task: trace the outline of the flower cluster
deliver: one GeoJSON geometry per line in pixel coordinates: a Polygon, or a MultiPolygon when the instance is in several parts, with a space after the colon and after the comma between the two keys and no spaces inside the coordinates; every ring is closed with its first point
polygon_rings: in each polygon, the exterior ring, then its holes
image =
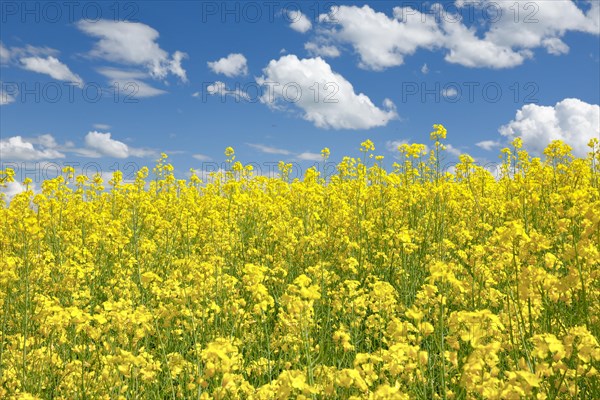
{"type": "MultiPolygon", "coordinates": [[[[361,158],[343,157],[335,175],[326,180],[313,168],[301,179],[290,179],[290,164],[281,163],[279,177],[256,176],[226,148],[228,169],[205,182],[194,174],[187,180],[176,179],[165,154],[153,170],[144,167],[130,183],[118,172],[106,184],[100,176],[85,177],[68,168],[61,177],[43,182],[40,194],[28,189],[7,202],[0,198],[0,398],[33,399],[116,398],[284,399],[293,398],[442,399],[590,399],[600,397],[598,370],[600,363],[600,154],[599,141],[591,141],[588,158],[575,158],[566,144],[554,141],[540,158],[532,158],[517,140],[502,152],[501,177],[495,177],[464,154],[452,174],[441,171],[447,129],[437,124],[431,134],[434,146],[402,144],[392,169],[387,171],[371,140],[360,144],[361,158]]],[[[14,180],[13,170],[0,171],[0,186],[14,180]]],[[[330,158],[330,149],[322,149],[323,160],[330,158]]]]}

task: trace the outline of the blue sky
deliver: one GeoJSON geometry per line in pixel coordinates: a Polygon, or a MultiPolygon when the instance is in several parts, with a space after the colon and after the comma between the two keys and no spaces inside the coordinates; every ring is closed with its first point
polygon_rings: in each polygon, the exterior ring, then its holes
{"type": "Polygon", "coordinates": [[[95,2],[2,2],[0,37],[0,162],[17,169],[17,179],[28,175],[38,183],[45,177],[42,166],[74,164],[87,172],[153,164],[160,152],[167,152],[179,175],[185,177],[190,168],[210,170],[223,161],[223,148],[233,145],[240,161],[261,164],[283,160],[297,163],[301,169],[314,164],[322,147],[330,147],[334,162],[346,155],[356,156],[360,142],[371,138],[389,166],[394,160],[394,150],[401,141],[428,143],[432,124],[441,122],[448,128],[449,163],[461,152],[469,153],[482,163],[497,161],[498,150],[514,137],[521,136],[528,150],[537,155],[550,140],[563,139],[573,146],[577,155],[583,155],[588,138],[599,136],[600,72],[600,7],[597,1],[457,1],[429,2],[407,1],[347,2],[95,2]]]}

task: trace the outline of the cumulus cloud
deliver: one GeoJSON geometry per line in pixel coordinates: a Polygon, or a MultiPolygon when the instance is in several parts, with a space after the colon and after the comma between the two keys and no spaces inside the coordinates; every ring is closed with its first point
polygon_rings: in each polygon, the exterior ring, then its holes
{"type": "Polygon", "coordinates": [[[362,93],[355,93],[353,85],[339,74],[333,71],[328,63],[321,58],[298,59],[297,55],[286,55],[277,60],[272,60],[263,70],[263,75],[257,79],[258,84],[268,86],[260,100],[273,109],[280,109],[292,104],[303,112],[303,118],[318,127],[328,129],[367,129],[379,126],[384,126],[391,120],[397,118],[396,112],[393,108],[393,103],[389,100],[385,102],[385,109],[381,109],[375,106],[368,96],[362,93]],[[320,94],[315,101],[315,84],[319,86],[320,94]]]}
{"type": "Polygon", "coordinates": [[[84,140],[87,147],[93,151],[97,152],[99,156],[104,155],[116,158],[126,158],[129,154],[129,147],[124,143],[111,138],[111,133],[103,133],[95,131],[91,131],[86,135],[84,140]]]}
{"type": "Polygon", "coordinates": [[[149,97],[160,95],[167,92],[154,87],[144,81],[150,78],[164,80],[170,75],[174,75],[182,82],[187,82],[186,70],[182,67],[182,61],[187,58],[187,54],[177,50],[170,54],[161,48],[157,42],[160,33],[146,24],[135,22],[102,20],[96,21],[82,20],[77,23],[77,27],[83,32],[92,37],[98,39],[88,54],[91,57],[118,64],[120,67],[101,67],[97,71],[107,77],[110,85],[118,85],[121,95],[126,99],[149,97]]]}
{"type": "Polygon", "coordinates": [[[206,63],[213,72],[220,74],[223,74],[228,77],[244,76],[248,74],[247,59],[243,54],[237,53],[233,53],[216,61],[206,63]]]}
{"type": "MultiPolygon", "coordinates": [[[[572,0],[536,1],[529,2],[526,10],[523,5],[519,5],[521,13],[515,23],[514,3],[508,2],[499,2],[495,0],[480,0],[467,5],[478,7],[482,10],[492,7],[501,17],[491,23],[488,30],[479,39],[473,29],[468,29],[462,24],[445,22],[444,27],[447,37],[445,41],[449,52],[446,57],[446,61],[472,67],[509,68],[522,64],[526,60],[533,57],[533,49],[544,48],[549,54],[558,55],[568,53],[570,47],[561,40],[568,31],[599,35],[600,31],[600,4],[596,1],[588,2],[589,8],[586,13],[572,0]]],[[[457,7],[464,7],[466,2],[457,2],[457,7]]]]}
{"type": "Polygon", "coordinates": [[[44,147],[53,149],[59,147],[59,146],[55,139],[52,135],[48,134],[43,134],[38,136],[31,139],[30,140],[31,143],[43,146],[44,147]]]}
{"type": "Polygon", "coordinates": [[[489,140],[485,140],[477,143],[475,145],[487,151],[490,151],[500,146],[500,142],[499,141],[489,140]]]}
{"type": "Polygon", "coordinates": [[[569,0],[543,1],[530,1],[526,10],[521,3],[519,16],[515,22],[515,3],[508,1],[485,0],[469,1],[456,0],[455,6],[459,8],[468,6],[481,8],[478,12],[492,13],[484,25],[476,21],[468,25],[460,17],[438,3],[433,4],[429,10],[416,10],[411,7],[394,7],[392,17],[377,11],[366,5],[362,7],[352,6],[333,7],[331,13],[320,15],[319,39],[349,44],[359,56],[359,66],[373,70],[381,70],[403,64],[406,56],[415,53],[418,49],[443,50],[447,62],[475,68],[509,68],[517,66],[534,57],[534,50],[540,48],[553,55],[567,54],[570,47],[562,40],[567,32],[579,32],[596,35],[600,35],[600,2],[590,1],[579,3],[569,0]],[[577,4],[587,4],[587,12],[577,4]]]}
{"type": "Polygon", "coordinates": [[[339,57],[341,54],[339,50],[336,46],[332,45],[322,44],[318,44],[314,42],[307,42],[304,46],[305,50],[307,50],[310,55],[314,57],[317,56],[332,58],[339,57]]]}
{"type": "Polygon", "coordinates": [[[510,47],[500,45],[490,40],[482,39],[477,36],[474,28],[469,28],[462,24],[450,21],[445,19],[443,23],[445,34],[444,42],[448,51],[445,57],[446,62],[458,64],[468,67],[485,67],[498,69],[513,67],[522,64],[524,60],[533,57],[533,53],[527,49],[516,51],[510,47]]]}
{"type": "Polygon", "coordinates": [[[28,161],[64,158],[66,155],[55,149],[56,145],[53,139],[49,140],[47,137],[36,140],[27,140],[20,136],[14,136],[4,140],[0,140],[0,154],[3,161],[28,161]]]}
{"type": "MultiPolygon", "coordinates": [[[[25,185],[17,181],[7,182],[5,187],[0,187],[0,193],[3,193],[5,196],[5,200],[7,203],[11,201],[13,197],[20,193],[24,192],[26,189],[25,185]]],[[[33,181],[29,186],[30,190],[36,192],[36,185],[33,181]]]]}
{"type": "Polygon", "coordinates": [[[389,18],[385,13],[375,11],[368,4],[362,7],[350,6],[338,6],[330,13],[320,15],[320,21],[332,28],[322,31],[323,36],[331,40],[351,45],[360,58],[359,66],[366,69],[381,70],[403,64],[405,56],[413,54],[418,48],[427,48],[432,49],[440,45],[443,39],[443,34],[436,22],[434,16],[423,14],[408,7],[394,7],[393,16],[389,18]]]}
{"type": "Polygon", "coordinates": [[[174,51],[172,58],[169,62],[169,66],[168,68],[171,73],[178,77],[185,82],[187,81],[187,77],[185,69],[183,68],[181,64],[184,59],[188,58],[188,55],[186,53],[179,51],[174,51]]]}
{"type": "Polygon", "coordinates": [[[312,28],[312,24],[310,20],[300,11],[296,10],[292,10],[287,13],[288,18],[291,22],[289,27],[296,31],[301,33],[305,33],[312,28]]]}
{"type": "Polygon", "coordinates": [[[96,131],[91,131],[85,136],[84,140],[86,148],[77,150],[79,154],[89,157],[100,157],[104,156],[116,158],[126,158],[131,156],[136,157],[145,157],[155,155],[156,152],[148,149],[136,148],[131,147],[120,141],[113,139],[111,133],[104,133],[96,131]]]}
{"type": "Polygon", "coordinates": [[[549,54],[556,55],[567,54],[570,50],[568,46],[561,39],[555,38],[546,38],[541,41],[542,46],[546,49],[549,54]]]}
{"type": "Polygon", "coordinates": [[[573,148],[573,154],[580,157],[585,157],[589,149],[587,145],[590,139],[600,137],[600,106],[592,104],[573,98],[567,98],[557,103],[553,106],[542,106],[534,104],[528,104],[518,110],[514,119],[507,124],[500,127],[499,132],[507,138],[521,137],[523,141],[523,146],[534,155],[541,155],[545,147],[553,140],[562,140],[573,148]]]}
{"type": "Polygon", "coordinates": [[[45,58],[39,57],[25,57],[20,59],[22,68],[31,71],[48,75],[56,80],[74,83],[78,86],[83,87],[83,80],[79,76],[75,74],[64,64],[54,57],[49,56],[45,58]]]}
{"type": "Polygon", "coordinates": [[[0,156],[3,161],[33,161],[57,159],[66,157],[66,154],[73,154],[84,157],[98,158],[104,156],[118,158],[155,156],[157,152],[150,149],[131,147],[120,141],[116,140],[111,137],[111,133],[104,133],[96,131],[90,131],[84,138],[84,147],[77,147],[74,143],[69,141],[60,145],[53,136],[49,134],[45,134],[30,138],[25,138],[21,136],[14,136],[0,142],[0,156]]]}
{"type": "Polygon", "coordinates": [[[512,10],[513,4],[509,2],[498,2],[494,0],[481,0],[477,5],[483,9],[491,4],[502,10],[502,16],[498,21],[493,23],[489,30],[485,35],[485,39],[502,46],[529,48],[542,47],[550,48],[563,47],[558,43],[568,30],[595,34],[600,34],[600,7],[598,1],[588,2],[590,7],[586,14],[573,0],[556,0],[551,2],[543,1],[536,1],[523,12],[519,21],[515,24],[512,10]]]}
{"type": "Polygon", "coordinates": [[[82,20],[77,23],[77,27],[83,32],[98,39],[90,53],[90,56],[125,65],[145,68],[153,78],[162,79],[166,78],[169,73],[176,76],[182,81],[187,81],[186,71],[182,68],[181,63],[187,55],[180,51],[175,51],[171,57],[156,41],[159,37],[159,32],[145,24],[137,22],[102,20],[96,21],[82,20]]]}

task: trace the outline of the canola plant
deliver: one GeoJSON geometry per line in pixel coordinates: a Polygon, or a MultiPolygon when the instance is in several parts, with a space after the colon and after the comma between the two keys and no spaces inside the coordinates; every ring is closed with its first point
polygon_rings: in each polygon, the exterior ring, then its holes
{"type": "MultiPolygon", "coordinates": [[[[133,182],[125,182],[118,171],[106,185],[100,176],[77,176],[67,167],[63,176],[44,181],[38,194],[28,189],[0,206],[0,397],[20,399],[291,399],[599,399],[600,327],[600,145],[592,139],[588,158],[574,158],[568,145],[553,141],[540,158],[529,156],[518,139],[501,151],[502,164],[497,177],[464,154],[451,174],[440,169],[446,129],[435,124],[431,146],[402,144],[392,170],[385,169],[370,140],[362,143],[360,158],[343,157],[334,175],[325,179],[313,167],[300,179],[290,179],[290,164],[281,163],[278,177],[257,176],[226,149],[228,169],[204,183],[196,174],[185,180],[176,179],[164,154],[152,172],[141,168],[133,182]]],[[[14,180],[13,170],[0,171],[0,185],[14,180]]]]}

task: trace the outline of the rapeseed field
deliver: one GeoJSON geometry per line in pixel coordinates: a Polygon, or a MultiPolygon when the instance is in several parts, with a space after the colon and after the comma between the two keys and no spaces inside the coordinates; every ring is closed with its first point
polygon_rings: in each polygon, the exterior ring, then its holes
{"type": "MultiPolygon", "coordinates": [[[[600,363],[600,148],[598,140],[591,140],[588,158],[575,158],[566,144],[554,141],[538,159],[522,149],[519,138],[503,151],[497,177],[464,154],[451,174],[442,168],[446,129],[435,124],[430,145],[402,144],[391,170],[384,169],[371,141],[362,142],[360,157],[344,157],[333,176],[322,177],[316,168],[308,169],[302,179],[290,179],[290,164],[280,163],[278,177],[255,176],[251,167],[236,160],[233,148],[226,149],[227,170],[203,182],[196,174],[185,180],[177,179],[164,154],[152,171],[143,167],[133,182],[125,182],[118,171],[108,183],[99,176],[77,176],[67,167],[63,176],[43,182],[40,192],[25,191],[0,206],[0,398],[31,399],[490,399],[591,399],[600,397],[598,370],[600,363]]],[[[0,176],[2,185],[12,181],[14,172],[6,169],[0,176]]],[[[330,150],[322,149],[324,163],[330,150]]]]}

